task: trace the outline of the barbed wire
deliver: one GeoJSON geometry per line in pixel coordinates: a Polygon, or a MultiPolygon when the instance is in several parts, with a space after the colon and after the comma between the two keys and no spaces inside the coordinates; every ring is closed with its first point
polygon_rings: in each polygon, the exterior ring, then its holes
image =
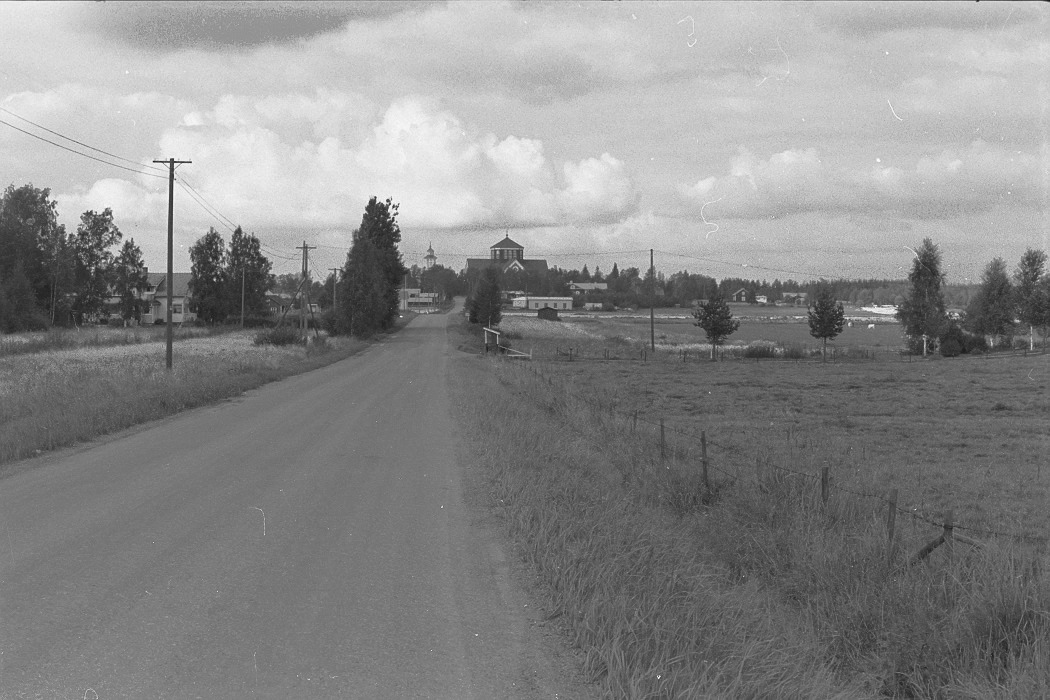
{"type": "MultiPolygon", "coordinates": [[[[1034,541],[1044,543],[1050,542],[1050,537],[983,528],[953,522],[950,526],[945,522],[919,510],[917,507],[907,508],[900,506],[885,495],[861,491],[837,484],[832,484],[829,479],[828,488],[843,492],[859,498],[872,499],[892,508],[898,513],[941,529],[961,530],[996,537],[1009,538],[1019,541],[1034,541]]],[[[637,412],[629,413],[619,412],[612,408],[606,408],[610,415],[626,421],[631,421],[656,428],[662,428],[665,433],[670,433],[686,437],[694,441],[703,441],[708,446],[751,460],[753,455],[738,447],[724,444],[707,437],[706,433],[699,435],[662,422],[653,421],[641,416],[637,412]]],[[[766,460],[765,465],[768,469],[791,474],[818,482],[822,482],[822,476],[796,470],[766,460]]],[[[734,479],[741,479],[739,472],[735,473],[719,467],[707,459],[707,469],[734,479]]],[[[588,404],[597,403],[600,411],[601,407],[600,398],[592,401],[585,397],[575,396],[575,400],[588,404]]],[[[530,370],[538,377],[548,380],[548,384],[553,386],[553,382],[534,366],[530,370]]]]}

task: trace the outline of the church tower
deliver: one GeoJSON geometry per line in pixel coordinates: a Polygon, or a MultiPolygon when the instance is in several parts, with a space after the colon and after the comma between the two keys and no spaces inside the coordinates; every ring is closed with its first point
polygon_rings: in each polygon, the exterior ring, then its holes
{"type": "Polygon", "coordinates": [[[432,242],[431,242],[427,252],[427,254],[424,258],[425,264],[425,269],[430,269],[434,267],[436,263],[436,256],[432,247],[432,242]]]}

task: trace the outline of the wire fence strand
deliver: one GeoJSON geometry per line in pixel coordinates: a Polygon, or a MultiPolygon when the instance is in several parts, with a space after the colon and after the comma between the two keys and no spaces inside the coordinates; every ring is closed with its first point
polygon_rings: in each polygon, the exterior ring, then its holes
{"type": "MultiPolygon", "coordinates": [[[[941,529],[951,528],[994,537],[1013,539],[1017,541],[1048,543],[1050,539],[1046,536],[1010,532],[955,523],[951,525],[915,508],[905,508],[892,501],[884,495],[857,490],[828,482],[828,488],[859,498],[871,499],[894,509],[897,513],[941,529]]],[[[628,413],[618,412],[610,405],[606,411],[615,418],[663,430],[664,434],[679,435],[698,443],[702,438],[707,445],[750,461],[758,457],[740,448],[715,441],[705,434],[701,435],[640,416],[636,412],[628,413]]],[[[791,474],[820,483],[823,476],[785,467],[767,459],[764,464],[769,470],[791,474]]],[[[739,472],[731,472],[711,463],[709,458],[708,469],[733,479],[741,478],[739,472]]],[[[590,405],[596,404],[595,410],[602,410],[600,400],[575,395],[574,400],[590,405]]],[[[533,365],[527,369],[551,386],[556,384],[550,378],[533,365]]],[[[566,385],[561,385],[564,392],[568,392],[566,385]]],[[[518,362],[524,368],[526,363],[518,362]]]]}

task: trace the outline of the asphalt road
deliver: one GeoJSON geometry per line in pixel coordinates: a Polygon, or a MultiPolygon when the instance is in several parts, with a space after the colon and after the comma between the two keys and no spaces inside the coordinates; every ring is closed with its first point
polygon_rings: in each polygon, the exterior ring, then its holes
{"type": "Polygon", "coordinates": [[[0,698],[449,698],[567,698],[548,653],[536,645],[526,600],[512,573],[506,548],[464,503],[446,375],[450,360],[443,315],[418,317],[404,330],[355,358],[253,391],[233,401],[171,418],[90,446],[44,457],[0,482],[0,698]]]}

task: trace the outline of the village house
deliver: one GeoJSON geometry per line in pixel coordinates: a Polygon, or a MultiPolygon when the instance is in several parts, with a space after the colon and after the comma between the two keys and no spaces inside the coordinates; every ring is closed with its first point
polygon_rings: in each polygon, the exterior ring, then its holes
{"type": "Polygon", "coordinates": [[[608,284],[603,282],[598,283],[590,282],[569,282],[569,289],[570,293],[576,296],[590,292],[603,291],[607,291],[608,287],[608,284]]]}
{"type": "MultiPolygon", "coordinates": [[[[143,298],[148,304],[149,312],[142,315],[142,324],[162,323],[166,322],[167,310],[168,280],[166,273],[147,273],[148,285],[143,298]]],[[[173,273],[172,296],[172,323],[182,323],[196,320],[196,314],[190,310],[189,282],[191,277],[191,273],[173,273]]]]}

